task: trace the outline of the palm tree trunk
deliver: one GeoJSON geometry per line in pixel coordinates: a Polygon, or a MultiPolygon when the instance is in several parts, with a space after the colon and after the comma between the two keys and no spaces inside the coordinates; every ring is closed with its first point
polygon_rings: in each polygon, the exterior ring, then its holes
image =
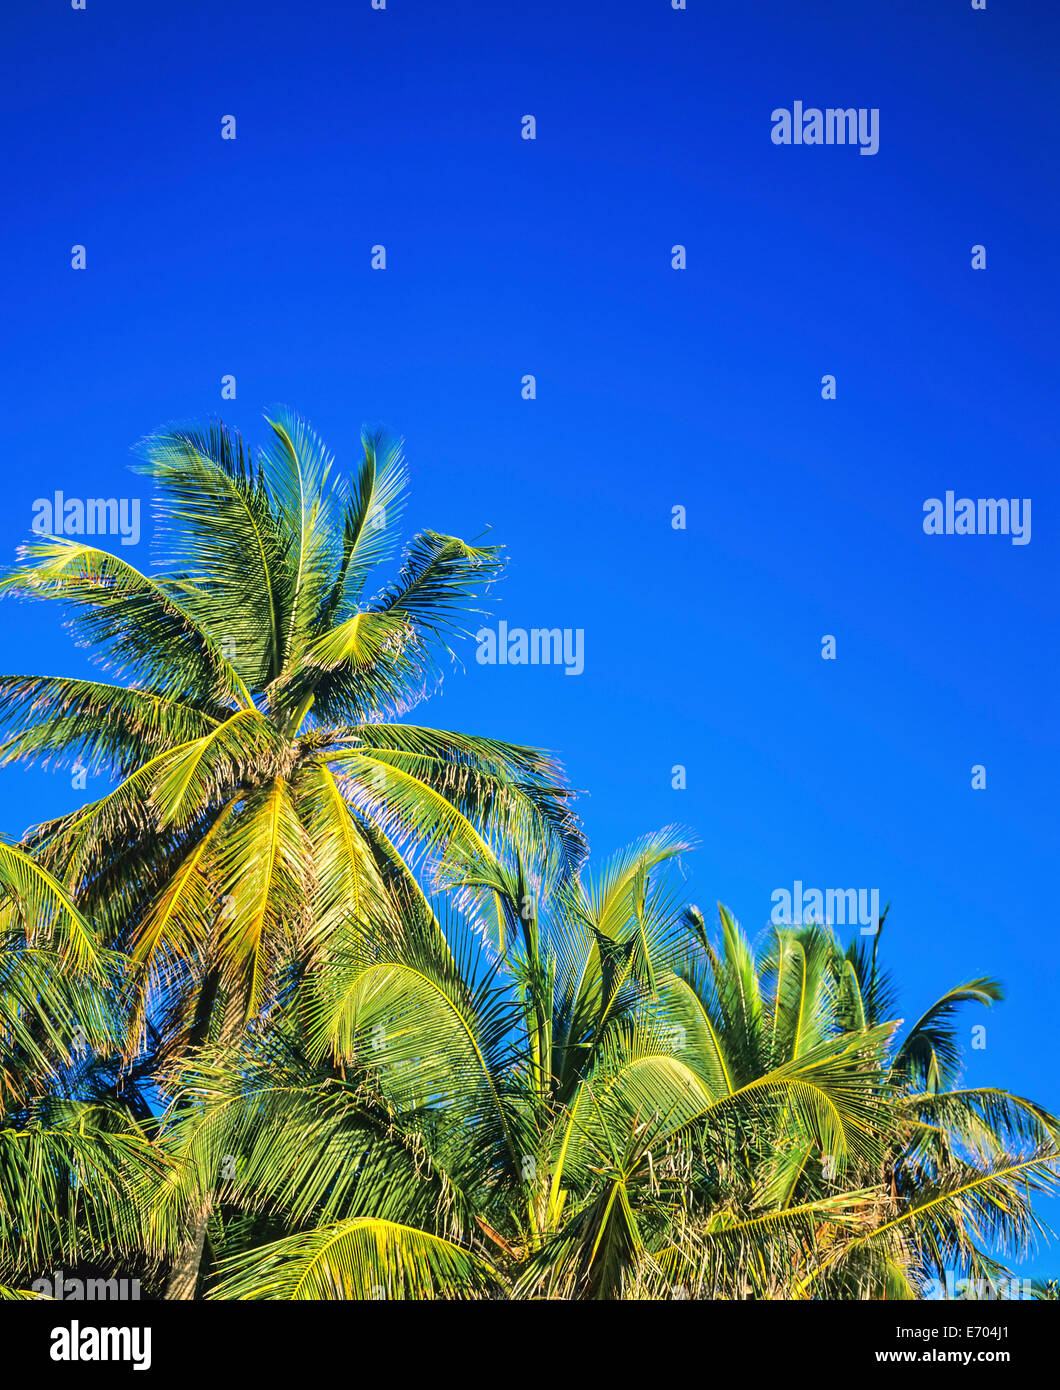
{"type": "Polygon", "coordinates": [[[163,1296],[165,1300],[193,1300],[196,1292],[209,1220],[212,1213],[214,1203],[212,1195],[201,1202],[191,1215],[185,1242],[174,1262],[163,1296]]]}
{"type": "MultiPolygon", "coordinates": [[[[164,1300],[190,1301],[194,1299],[198,1283],[209,1222],[216,1202],[216,1186],[212,1183],[208,1190],[190,1210],[183,1242],[171,1268],[163,1296],[164,1300]]],[[[233,1043],[243,1029],[243,1013],[236,993],[227,998],[219,1038],[222,1047],[233,1043]]],[[[218,971],[208,966],[204,988],[207,998],[205,1010],[205,1030],[208,1034],[208,1015],[215,1005],[218,980],[218,971]]],[[[204,1020],[200,1011],[200,1024],[204,1020]]]]}

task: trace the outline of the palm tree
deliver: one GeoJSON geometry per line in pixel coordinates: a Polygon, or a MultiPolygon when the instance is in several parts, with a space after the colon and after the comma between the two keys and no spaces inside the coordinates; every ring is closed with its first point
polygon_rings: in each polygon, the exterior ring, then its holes
{"type": "MultiPolygon", "coordinates": [[[[880,1269],[889,1286],[900,1285],[895,1272],[901,1268],[912,1293],[921,1293],[929,1281],[945,1282],[947,1272],[959,1268],[975,1280],[994,1280],[1011,1272],[984,1244],[986,1240],[1012,1257],[1022,1257],[1046,1228],[1033,1211],[1032,1196],[1054,1192],[1060,1173],[1060,1121],[1034,1101],[998,1087],[966,1087],[960,1081],[961,1052],[955,1023],[959,1010],[967,1005],[989,1006],[1005,997],[999,981],[983,977],[963,982],[945,991],[913,1024],[890,1056],[886,1084],[896,1124],[878,1175],[887,1196],[868,1231],[852,1244],[850,1270],[866,1260],[880,1269]]],[[[870,952],[860,939],[842,956],[834,950],[829,957],[840,1001],[839,1020],[845,1027],[870,1026],[894,1007],[895,988],[891,977],[877,967],[879,931],[870,952]]],[[[842,1289],[826,1268],[822,1283],[834,1293],[842,1289]]]]}
{"type": "MultiPolygon", "coordinates": [[[[579,1004],[561,1011],[577,1020],[569,1034],[575,1043],[591,1039],[592,1051],[583,1053],[556,1117],[552,1148],[554,1222],[518,1278],[519,1293],[566,1297],[738,1297],[776,1287],[796,1251],[809,1250],[816,1229],[834,1236],[849,1223],[853,1195],[816,1194],[783,1210],[765,1180],[777,1156],[777,1131],[785,1124],[827,1153],[874,1150],[888,1125],[879,1093],[878,1053],[888,1027],[818,1039],[816,1045],[785,1055],[762,1046],[763,1002],[757,992],[753,958],[727,911],[720,909],[731,974],[716,977],[721,989],[712,994],[702,971],[723,962],[704,935],[698,957],[687,953],[684,928],[689,920],[671,891],[650,886],[645,864],[621,855],[585,897],[604,911],[594,926],[589,963],[598,958],[597,1009],[579,1004]],[[612,918],[616,881],[623,910],[612,918]]],[[[582,981],[584,952],[569,949],[579,935],[563,929],[557,943],[564,979],[582,981]]]]}
{"type": "MultiPolygon", "coordinates": [[[[264,1032],[244,1035],[238,1060],[202,1054],[183,1078],[194,1105],[176,1103],[159,1142],[174,1165],[157,1207],[162,1227],[190,1189],[214,1188],[217,1204],[211,1228],[209,1297],[791,1297],[816,1278],[835,1296],[907,1295],[923,1262],[913,1239],[896,1252],[878,1217],[888,1200],[884,1160],[902,1135],[896,1121],[892,1022],[844,1026],[836,980],[844,972],[833,942],[806,934],[778,939],[781,955],[758,963],[731,916],[721,909],[722,948],[713,947],[695,910],[683,913],[668,866],[688,843],[666,830],[617,855],[593,878],[546,883],[529,875],[519,855],[498,875],[466,865],[457,883],[496,894],[502,905],[503,936],[487,945],[441,905],[431,919],[405,914],[386,934],[363,933],[328,952],[264,1032]]],[[[961,1216],[960,1198],[949,1194],[950,1220],[961,1216]]]]}
{"type": "Polygon", "coordinates": [[[158,1126],[98,1122],[76,1156],[52,1136],[51,1167],[60,1200],[76,1158],[100,1202],[50,1236],[51,1248],[157,1261],[175,1247],[187,1209],[208,1214],[197,1252],[210,1298],[672,1298],[909,1297],[957,1262],[970,1274],[993,1273],[1039,1229],[1029,1197],[1057,1183],[1057,1121],[1034,1103],[995,1089],[960,1088],[954,1010],[1001,997],[994,981],[977,980],[948,992],[903,1035],[894,1017],[894,986],[859,940],[846,952],[821,928],[777,931],[758,957],[724,907],[716,944],[696,908],[683,910],[670,866],[688,843],[671,829],[618,854],[589,882],[530,874],[518,846],[500,874],[449,864],[458,891],[434,898],[409,892],[380,931],[364,923],[329,937],[311,966],[258,1025],[183,1055],[173,1073],[171,1108],[158,1126]],[[501,937],[487,941],[454,906],[486,888],[500,900],[501,937]]]}
{"type": "Polygon", "coordinates": [[[559,1227],[568,1193],[562,1185],[567,1152],[584,1181],[580,1142],[570,1134],[572,1107],[594,1058],[639,997],[623,938],[633,930],[643,944],[675,910],[674,900],[649,877],[688,846],[675,831],[663,831],[615,858],[586,890],[574,879],[533,876],[518,850],[513,865],[451,867],[458,891],[429,915],[417,915],[411,899],[386,929],[333,940],[265,1031],[245,1034],[237,1058],[203,1054],[182,1073],[190,1104],[177,1097],[159,1142],[176,1166],[158,1194],[158,1220],[164,1225],[189,1190],[214,1189],[217,1206],[210,1233],[213,1297],[461,1297],[511,1291],[521,1271],[559,1227]],[[500,936],[484,940],[451,905],[488,891],[500,903],[500,936]],[[217,1183],[226,1157],[231,1180],[217,1183]]]}
{"type": "Polygon", "coordinates": [[[823,928],[779,929],[756,951],[723,906],[717,934],[683,900],[674,870],[690,843],[672,827],[646,838],[587,875],[584,843],[554,760],[536,749],[401,722],[426,691],[464,615],[501,570],[500,552],[428,531],[410,542],[397,577],[368,598],[369,574],[391,554],[406,479],[399,448],[367,433],[357,478],[343,479],[315,435],[284,412],[256,461],[226,429],[169,430],[144,442],[144,466],[159,487],[165,568],[147,574],[94,547],[54,536],[32,545],[0,590],[65,604],[75,631],[111,669],[112,682],[41,676],[0,677],[1,760],[74,757],[114,775],[112,792],[0,849],[0,1296],[24,1297],[34,1271],[53,1258],[145,1269],[166,1297],[257,1298],[910,1298],[951,1269],[993,1278],[1042,1231],[1032,1199],[1058,1185],[1060,1123],[1037,1103],[999,1088],[962,1085],[956,1011],[1002,998],[996,980],[975,978],[946,992],[903,1034],[893,984],[862,939],[846,950],[823,928]]]}
{"type": "MultiPolygon", "coordinates": [[[[160,1061],[173,1065],[207,1042],[228,1045],[267,1016],[329,950],[348,937],[392,931],[397,909],[434,920],[422,889],[457,858],[495,865],[511,835],[531,845],[551,874],[575,870],[585,849],[555,762],[537,749],[398,721],[423,695],[469,604],[502,569],[500,551],[429,531],[409,544],[398,577],[366,598],[369,577],[392,553],[407,480],[400,448],[366,432],[357,478],[343,478],[319,439],[299,420],[283,411],[269,421],[273,440],[254,460],[227,428],[171,429],[144,441],[143,466],[159,487],[159,533],[168,545],[163,572],[141,572],[118,557],[76,540],[50,537],[24,548],[25,563],[2,582],[3,591],[62,602],[76,633],[111,670],[117,683],[43,675],[0,677],[0,714],[11,730],[0,760],[75,757],[118,778],[117,788],[82,809],[34,828],[24,845],[98,927],[106,946],[131,960],[126,1056],[138,1055],[153,1027],[160,1061]]],[[[188,1210],[189,1240],[170,1280],[169,1297],[192,1297],[210,1208],[205,1199],[188,1210]]],[[[499,902],[488,893],[469,894],[476,918],[495,931],[499,902]]]]}
{"type": "MultiPolygon", "coordinates": [[[[737,1088],[768,1084],[769,1074],[807,1068],[841,1044],[863,1051],[861,1079],[872,1077],[873,1110],[828,1137],[784,1098],[767,1123],[718,1153],[721,1166],[744,1165],[750,1217],[774,1232],[787,1213],[833,1204],[843,1209],[839,1231],[818,1226],[777,1266],[761,1250],[748,1260],[747,1289],[756,1295],[840,1298],[911,1298],[956,1265],[977,1276],[1004,1273],[1004,1266],[984,1241],[1017,1258],[1044,1228],[1032,1210],[1032,1194],[1054,1191],[1060,1174],[1060,1121],[1032,1101],[997,1088],[961,1088],[957,1081],[961,1052],[952,1023],[956,1010],[966,1003],[988,1004],[1002,997],[996,980],[977,979],[948,990],[899,1041],[893,982],[878,966],[879,931],[869,952],[860,937],[844,954],[830,933],[818,927],[776,930],[760,962],[728,913],[722,908],[722,949],[712,946],[697,911],[686,918],[696,945],[674,972],[681,992],[674,1008],[693,1036],[705,1041],[712,1064],[737,1088]]],[[[708,1254],[703,1237],[717,1228],[711,1206],[698,1210],[693,1183],[690,1250],[708,1254]]]]}
{"type": "Polygon", "coordinates": [[[148,1199],[167,1162],[138,1122],[130,1102],[131,1079],[127,1076],[98,1084],[115,1054],[118,961],[98,945],[91,927],[60,885],[35,862],[10,845],[0,844],[0,1297],[31,1297],[30,1281],[59,1260],[68,1270],[87,1257],[136,1259],[152,1248],[148,1199]],[[97,1082],[87,1094],[84,1081],[91,1074],[97,1082]]]}

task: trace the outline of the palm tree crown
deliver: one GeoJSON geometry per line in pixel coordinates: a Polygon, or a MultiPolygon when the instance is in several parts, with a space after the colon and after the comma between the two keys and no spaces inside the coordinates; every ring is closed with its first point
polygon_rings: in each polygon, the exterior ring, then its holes
{"type": "MultiPolygon", "coordinates": [[[[109,664],[121,683],[41,676],[0,677],[0,713],[13,732],[0,751],[2,761],[75,755],[122,778],[111,794],[32,831],[26,844],[135,964],[139,1022],[129,1046],[142,1042],[152,992],[163,1045],[179,1048],[260,1016],[338,931],[387,922],[398,891],[426,911],[414,869],[442,874],[453,857],[491,862],[516,832],[561,872],[576,866],[585,849],[554,760],[533,748],[397,722],[419,698],[465,611],[503,567],[499,551],[429,531],[414,537],[396,579],[366,598],[370,576],[392,553],[407,482],[400,448],[365,432],[360,472],[345,479],[311,429],[285,411],[269,422],[273,440],[255,459],[225,427],[168,430],[145,441],[143,466],[159,487],[158,534],[167,549],[164,572],[147,574],[94,546],[54,537],[26,547],[26,563],[2,583],[6,591],[63,602],[78,636],[109,664]]],[[[484,893],[478,904],[484,922],[497,915],[496,900],[484,893]]]]}

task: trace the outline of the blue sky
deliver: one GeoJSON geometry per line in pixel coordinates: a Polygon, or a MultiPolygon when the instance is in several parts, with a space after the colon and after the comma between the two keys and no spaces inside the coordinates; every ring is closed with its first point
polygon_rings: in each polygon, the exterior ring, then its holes
{"type": "MultiPolygon", "coordinates": [[[[1057,838],[1056,249],[1055,65],[1060,15],[1050,4],[903,3],[721,6],[702,0],[582,0],[577,5],[389,2],[180,4],[87,0],[86,11],[7,0],[0,27],[10,64],[0,94],[8,214],[2,231],[8,483],[0,497],[0,553],[12,559],[42,495],[148,497],[130,466],[132,444],[159,425],[217,415],[262,440],[261,411],[283,402],[307,417],[344,462],[353,463],[363,421],[403,434],[414,486],[408,524],[474,537],[488,525],[512,557],[496,613],[511,625],[583,628],[586,668],[478,666],[471,642],[422,719],[549,747],[563,755],[597,857],[662,824],[680,822],[700,845],[686,863],[690,897],[706,908],[721,898],[754,935],[765,927],[776,887],[877,886],[891,906],[882,951],[901,979],[907,1020],[958,979],[996,973],[1009,999],[987,1016],[987,1049],[969,1055],[968,1080],[1002,1084],[1060,1110],[1055,1060],[1060,958],[1051,933],[1057,838]],[[1032,498],[1032,541],[923,534],[923,502],[946,493],[1032,498]],[[803,105],[879,108],[880,151],[772,144],[771,111],[803,105]],[[372,245],[387,246],[387,270],[370,269],[372,245]],[[237,400],[221,403],[223,374],[236,376],[237,400]],[[671,269],[672,245],[687,246],[687,270],[671,269]],[[537,140],[519,138],[523,115],[536,116],[537,140]],[[823,374],[836,375],[837,399],[821,400],[823,374]],[[823,635],[836,636],[837,660],[820,659],[823,635]],[[87,269],[71,270],[73,245],[86,246],[87,269]],[[520,398],[524,374],[536,376],[537,399],[520,398]],[[986,246],[986,270],[970,268],[974,244],[986,246]],[[986,766],[986,790],[971,790],[974,764],[986,766]],[[219,138],[226,114],[236,116],[237,139],[219,138]],[[673,506],[687,508],[687,530],[671,528],[673,506]],[[687,768],[687,789],[671,788],[673,765],[687,768]]],[[[3,603],[0,622],[11,671],[79,673],[86,667],[49,608],[3,603]]],[[[4,834],[79,803],[68,772],[0,772],[4,834]]],[[[125,558],[150,564],[149,526],[125,558]]],[[[1057,1272],[1049,1251],[1025,1268],[1057,1272]]]]}

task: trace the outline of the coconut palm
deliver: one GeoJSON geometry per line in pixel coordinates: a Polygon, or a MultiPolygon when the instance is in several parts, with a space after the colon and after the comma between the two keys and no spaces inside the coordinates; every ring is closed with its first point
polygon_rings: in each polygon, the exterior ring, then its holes
{"type": "Polygon", "coordinates": [[[456,892],[431,898],[410,889],[380,931],[360,922],[328,938],[311,966],[261,1023],[172,1062],[171,1107],[139,1169],[127,1158],[110,1204],[123,1214],[108,1235],[128,1266],[136,1239],[149,1262],[172,1250],[188,1209],[206,1214],[196,1251],[197,1281],[210,1298],[671,1298],[910,1297],[948,1267],[995,1276],[1038,1230],[1029,1195],[1056,1186],[1057,1122],[1035,1103],[996,1090],[960,1088],[953,1010],[1001,997],[996,983],[980,979],[949,992],[906,1032],[896,1022],[893,985],[860,941],[846,952],[821,928],[777,931],[757,955],[723,907],[716,941],[696,909],[683,910],[671,866],[687,842],[666,830],[617,855],[598,876],[557,881],[529,871],[518,846],[501,872],[450,862],[456,892]],[[485,938],[455,906],[487,890],[500,902],[501,936],[485,938]]]}
{"type": "MultiPolygon", "coordinates": [[[[754,1084],[754,1076],[806,1064],[843,1040],[865,1040],[877,1099],[884,1102],[870,1133],[850,1132],[839,1145],[814,1133],[785,1102],[765,1130],[721,1156],[726,1165],[743,1160],[762,1220],[834,1198],[848,1208],[839,1232],[816,1229],[811,1243],[789,1253],[781,1282],[766,1261],[748,1262],[748,1290],[767,1297],[783,1287],[789,1296],[910,1298],[957,1266],[974,1275],[997,1275],[1005,1270],[997,1255],[1020,1257],[1044,1228],[1034,1214],[1031,1197],[1055,1190],[1060,1172],[1060,1121],[1030,1100],[996,1088],[962,1088],[956,1082],[961,1054],[952,1022],[957,1009],[968,1003],[988,1004],[1002,997],[997,981],[977,978],[946,993],[900,1038],[893,982],[877,966],[878,932],[870,952],[860,938],[844,954],[830,933],[818,927],[776,930],[759,962],[733,920],[722,910],[722,950],[711,945],[698,912],[687,917],[696,945],[675,973],[686,991],[675,1010],[692,1034],[706,1029],[710,1054],[737,1085],[754,1084]]],[[[702,1244],[703,1215],[696,1212],[692,1185],[692,1248],[702,1244]]]]}
{"type": "Polygon", "coordinates": [[[255,460],[225,428],[164,431],[143,444],[143,466],[158,486],[162,568],[148,572],[69,537],[38,540],[0,589],[63,604],[76,634],[109,668],[110,681],[34,676],[0,677],[1,761],[72,758],[115,779],[112,791],[0,848],[0,1292],[22,1297],[35,1269],[51,1258],[136,1267],[173,1298],[911,1298],[950,1268],[993,1279],[1043,1231],[1032,1201],[1058,1184],[1060,1123],[1035,1102],[1001,1089],[961,1084],[957,1011],[1001,999],[996,980],[975,978],[947,992],[903,1032],[892,982],[861,938],[845,951],[824,928],[778,929],[756,950],[724,907],[715,933],[683,901],[675,871],[689,841],[669,828],[616,855],[595,876],[582,869],[585,847],[555,762],[540,750],[404,722],[501,565],[500,552],[428,531],[410,542],[397,576],[368,596],[370,574],[392,554],[406,478],[399,448],[367,432],[358,476],[344,479],[312,431],[284,412],[255,460]]]}
{"type": "Polygon", "coordinates": [[[676,833],[668,830],[618,857],[591,886],[532,874],[518,851],[512,868],[478,863],[455,873],[458,902],[489,892],[500,904],[501,935],[485,938],[441,898],[433,914],[417,914],[411,897],[385,932],[363,931],[331,941],[268,1030],[245,1035],[235,1066],[220,1056],[183,1070],[187,1097],[178,1097],[160,1142],[177,1166],[159,1196],[159,1219],[165,1224],[172,1206],[206,1198],[216,1206],[209,1234],[211,1261],[221,1276],[209,1296],[232,1297],[457,1297],[511,1291],[522,1267],[557,1228],[565,1202],[563,1149],[578,1149],[562,1126],[570,1100],[616,1023],[636,1005],[640,989],[611,959],[630,931],[649,936],[675,904],[648,876],[686,847],[676,833]]]}
{"type": "MultiPolygon", "coordinates": [[[[955,1022],[965,1005],[990,1006],[1004,997],[999,981],[983,977],[957,984],[928,1007],[899,1041],[889,1061],[887,1084],[895,1117],[895,1131],[878,1174],[886,1195],[869,1230],[851,1244],[849,1271],[865,1261],[878,1267],[891,1285],[901,1287],[898,1270],[915,1296],[932,1280],[945,1283],[947,1272],[958,1268],[976,1280],[996,1279],[1011,1272],[994,1251],[1012,1259],[1024,1256],[1046,1229],[1033,1210],[1033,1196],[1052,1193],[1058,1185],[1060,1122],[1036,1102],[998,1087],[966,1087],[960,1081],[961,1051],[955,1022]]],[[[846,1026],[870,1025],[886,1010],[893,1012],[894,984],[877,966],[878,932],[870,952],[862,942],[831,958],[846,1026]]],[[[822,1287],[841,1294],[844,1286],[825,1268],[822,1287]]]]}
{"type": "MultiPolygon", "coordinates": [[[[15,676],[0,678],[0,714],[11,730],[0,760],[78,758],[86,769],[110,771],[119,785],[84,808],[34,828],[24,845],[100,929],[102,941],[131,960],[126,1055],[136,1056],[153,1026],[161,1059],[170,1062],[209,1042],[229,1043],[293,989],[331,942],[353,933],[383,934],[393,925],[396,895],[418,915],[432,916],[422,888],[456,856],[494,865],[511,835],[530,845],[552,875],[576,869],[585,849],[555,761],[535,748],[400,722],[425,692],[468,607],[502,568],[500,552],[431,531],[408,545],[398,576],[368,597],[369,578],[393,551],[407,481],[399,447],[365,432],[363,461],[355,479],[345,479],[309,427],[284,411],[269,421],[273,439],[254,459],[225,427],[168,430],[145,441],[142,467],[158,486],[163,572],[141,572],[119,557],[70,538],[46,538],[25,548],[24,564],[2,582],[4,591],[62,603],[76,635],[109,667],[117,683],[63,677],[15,676]]],[[[207,1211],[193,1211],[187,1258],[174,1274],[173,1296],[191,1296],[207,1211]]],[[[487,927],[501,909],[490,894],[468,903],[487,927]]]]}
{"type": "Polygon", "coordinates": [[[210,1298],[791,1296],[800,1277],[832,1267],[865,1229],[882,1187],[859,1170],[882,1161],[894,1129],[886,1075],[893,1024],[844,1030],[819,1019],[796,1040],[776,1041],[791,1022],[772,1013],[749,948],[724,909],[722,954],[705,941],[698,962],[688,960],[682,911],[669,865],[687,844],[667,830],[616,856],[597,877],[549,885],[529,874],[520,856],[498,874],[465,865],[458,885],[494,893],[502,905],[503,935],[486,943],[441,907],[432,919],[404,915],[391,933],[344,940],[304,981],[269,1031],[245,1036],[236,1066],[204,1057],[183,1075],[192,1103],[177,1104],[160,1140],[175,1164],[157,1207],[164,1226],[171,1208],[208,1194],[216,1209],[209,1233],[210,1298]],[[791,1152],[799,1143],[844,1158],[840,1182],[791,1195],[791,1152]],[[713,995],[691,966],[710,971],[713,958],[718,987],[713,995]]]}
{"type": "MultiPolygon", "coordinates": [[[[763,1003],[754,986],[754,961],[730,915],[721,908],[722,927],[733,972],[713,998],[694,970],[722,960],[704,938],[702,959],[689,960],[684,943],[685,916],[670,894],[654,894],[635,864],[628,886],[629,924],[609,940],[597,933],[602,997],[620,1005],[571,1089],[553,1140],[553,1199],[562,1214],[520,1276],[519,1291],[565,1297],[732,1297],[774,1289],[796,1253],[811,1250],[818,1229],[832,1238],[850,1223],[856,1195],[821,1193],[782,1209],[767,1182],[781,1125],[788,1125],[823,1152],[875,1153],[888,1127],[881,1099],[879,1053],[890,1027],[819,1037],[789,1056],[762,1046],[763,1003]]],[[[595,890],[591,900],[607,902],[607,893],[595,890]]]]}
{"type": "Polygon", "coordinates": [[[136,1119],[149,1113],[130,1103],[136,1078],[113,1076],[118,1022],[117,959],[99,946],[92,929],[62,887],[39,865],[12,846],[0,843],[0,1297],[29,1297],[32,1278],[59,1263],[69,1270],[90,1256],[137,1258],[151,1245],[147,1199],[166,1162],[136,1119]],[[107,1084],[100,1081],[108,1066],[113,1072],[107,1084]],[[91,1074],[95,1084],[87,1090],[84,1083],[91,1074]]]}

